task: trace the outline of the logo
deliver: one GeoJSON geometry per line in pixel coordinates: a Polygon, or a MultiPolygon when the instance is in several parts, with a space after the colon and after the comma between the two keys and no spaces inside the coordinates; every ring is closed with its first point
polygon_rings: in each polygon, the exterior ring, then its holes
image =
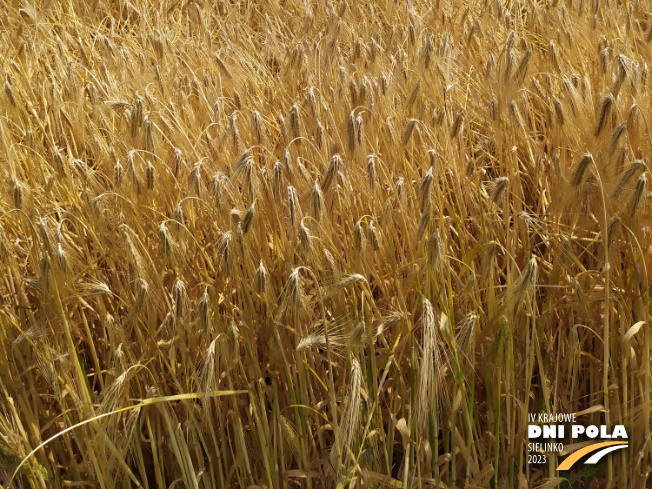
{"type": "Polygon", "coordinates": [[[553,453],[564,455],[573,447],[564,448],[564,440],[568,439],[575,444],[581,444],[579,448],[574,449],[570,453],[556,469],[558,471],[568,471],[581,460],[588,456],[582,463],[587,464],[597,464],[605,455],[628,446],[628,435],[623,425],[615,425],[612,430],[606,425],[585,425],[577,422],[577,413],[568,414],[564,413],[552,414],[541,413],[535,414],[531,412],[528,416],[528,439],[529,463],[547,463],[546,454],[553,453]],[[586,439],[596,441],[587,445],[581,442],[586,439]]]}
{"type": "Polygon", "coordinates": [[[596,464],[606,455],[611,452],[627,447],[628,445],[621,442],[604,442],[600,443],[595,443],[580,449],[574,452],[563,461],[557,468],[558,471],[565,470],[569,470],[583,457],[591,453],[596,452],[583,463],[588,464],[596,464]]]}

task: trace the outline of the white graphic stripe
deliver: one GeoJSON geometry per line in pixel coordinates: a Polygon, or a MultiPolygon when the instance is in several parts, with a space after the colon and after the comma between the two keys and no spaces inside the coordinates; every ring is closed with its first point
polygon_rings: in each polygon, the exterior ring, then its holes
{"type": "Polygon", "coordinates": [[[598,451],[594,454],[588,459],[586,460],[585,464],[595,464],[601,460],[604,456],[613,451],[629,446],[625,444],[621,445],[610,446],[598,451]]]}

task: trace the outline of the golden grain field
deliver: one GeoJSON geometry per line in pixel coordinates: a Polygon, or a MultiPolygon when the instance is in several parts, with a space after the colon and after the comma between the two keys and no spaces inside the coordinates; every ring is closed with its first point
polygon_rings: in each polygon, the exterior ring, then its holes
{"type": "Polygon", "coordinates": [[[647,1],[593,0],[461,1],[241,0],[8,0],[0,6],[0,384],[0,486],[4,488],[200,489],[219,488],[649,488],[652,464],[650,339],[651,195],[647,185],[652,138],[652,11],[647,1]],[[583,423],[626,427],[629,446],[595,464],[555,471],[565,454],[548,453],[546,464],[528,463],[528,414],[577,412],[583,423]]]}

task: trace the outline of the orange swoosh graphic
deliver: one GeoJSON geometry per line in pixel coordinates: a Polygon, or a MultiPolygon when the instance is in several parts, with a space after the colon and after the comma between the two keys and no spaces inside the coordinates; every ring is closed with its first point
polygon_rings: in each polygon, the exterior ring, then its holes
{"type": "Polygon", "coordinates": [[[556,470],[569,470],[579,459],[588,454],[595,451],[605,447],[616,445],[626,445],[627,443],[623,441],[615,441],[611,442],[605,442],[593,444],[576,451],[570,455],[558,466],[556,470]]]}

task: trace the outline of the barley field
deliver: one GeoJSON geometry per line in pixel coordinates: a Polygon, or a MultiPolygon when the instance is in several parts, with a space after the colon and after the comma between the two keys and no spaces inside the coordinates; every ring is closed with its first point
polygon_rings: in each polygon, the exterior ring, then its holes
{"type": "Polygon", "coordinates": [[[4,488],[200,489],[219,488],[649,488],[652,464],[650,338],[651,196],[647,183],[652,142],[652,11],[648,2],[611,0],[461,1],[162,0],[6,0],[0,22],[0,486],[4,488]],[[626,427],[628,446],[596,464],[556,471],[566,453],[548,453],[546,464],[528,463],[528,414],[576,413],[582,423],[626,427]]]}

